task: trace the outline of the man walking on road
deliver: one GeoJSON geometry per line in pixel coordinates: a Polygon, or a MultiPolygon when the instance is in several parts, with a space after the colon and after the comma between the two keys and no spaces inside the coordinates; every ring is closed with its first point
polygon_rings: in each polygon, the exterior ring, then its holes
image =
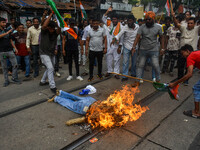
{"type": "MultiPolygon", "coordinates": [[[[116,41],[113,43],[111,43],[114,37],[118,34],[119,34],[122,29],[122,26],[120,22],[118,22],[118,18],[119,19],[117,14],[112,14],[111,19],[112,21],[108,27],[107,22],[107,17],[108,13],[112,11],[112,7],[110,7],[104,15],[103,14],[102,20],[107,27],[106,29],[108,30],[107,40],[107,44],[108,50],[106,55],[107,69],[107,74],[104,76],[109,77],[111,72],[120,73],[120,64],[121,52],[119,53],[118,54],[117,50],[119,46],[119,42],[117,41],[116,41]],[[113,59],[114,61],[114,69],[113,66],[113,59]]],[[[119,75],[115,75],[116,80],[117,79],[120,79],[119,75]]]]}
{"type": "MultiPolygon", "coordinates": [[[[150,58],[152,63],[153,68],[155,69],[156,75],[156,81],[159,82],[160,80],[160,75],[159,56],[159,48],[157,42],[157,36],[159,35],[161,38],[161,44],[162,48],[161,50],[161,54],[163,54],[165,50],[164,49],[164,39],[162,35],[163,35],[161,27],[154,22],[155,20],[155,13],[151,11],[150,11],[146,13],[145,17],[145,21],[146,23],[141,26],[138,31],[136,39],[133,45],[132,52],[132,54],[134,54],[136,50],[136,45],[137,47],[138,42],[140,42],[139,57],[139,61],[138,66],[136,72],[136,77],[142,79],[145,63],[147,58],[150,58]]],[[[141,82],[137,81],[133,84],[132,85],[133,87],[136,86],[140,85],[140,83],[141,82]]]]}
{"type": "Polygon", "coordinates": [[[9,59],[12,65],[12,81],[18,84],[22,84],[21,83],[18,79],[18,75],[17,71],[18,67],[17,66],[17,61],[15,55],[13,51],[13,47],[15,50],[16,55],[18,52],[12,41],[11,36],[12,31],[13,33],[13,29],[8,30],[7,28],[6,30],[6,19],[0,17],[0,59],[3,72],[5,81],[3,86],[5,87],[9,85],[8,72],[7,59],[9,59]]]}
{"type": "Polygon", "coordinates": [[[56,46],[57,40],[57,36],[60,34],[61,30],[60,28],[55,29],[57,25],[56,24],[54,21],[50,21],[52,16],[53,16],[53,13],[51,13],[47,19],[45,21],[41,29],[41,34],[40,51],[40,56],[42,63],[46,66],[46,70],[44,73],[40,83],[41,87],[43,85],[49,84],[46,81],[47,77],[48,79],[50,88],[53,93],[56,93],[57,88],[56,87],[54,79],[54,72],[55,56],[56,52],[57,54],[56,46]]]}
{"type": "Polygon", "coordinates": [[[86,43],[86,56],[88,52],[88,47],[89,49],[89,75],[90,75],[88,80],[89,82],[93,80],[93,73],[95,58],[97,58],[98,64],[98,72],[97,76],[100,80],[101,79],[103,78],[102,73],[102,65],[103,53],[105,54],[107,51],[107,39],[106,34],[104,29],[99,26],[99,20],[97,19],[93,19],[92,24],[92,28],[88,33],[86,43]],[[103,51],[103,41],[105,45],[105,49],[103,51]]]}
{"type": "MultiPolygon", "coordinates": [[[[132,76],[136,76],[136,66],[137,56],[137,52],[134,53],[132,57],[131,51],[132,47],[132,46],[135,40],[139,27],[138,25],[134,23],[135,21],[135,17],[133,15],[129,15],[128,18],[128,25],[125,26],[120,33],[116,36],[115,35],[116,40],[122,39],[119,47],[117,51],[118,53],[122,53],[121,52],[122,43],[124,47],[123,56],[123,72],[122,70],[123,75],[128,75],[129,67],[129,59],[131,55],[131,73],[132,76]]],[[[124,77],[123,76],[122,81],[124,81],[128,80],[128,78],[124,77]]]]}

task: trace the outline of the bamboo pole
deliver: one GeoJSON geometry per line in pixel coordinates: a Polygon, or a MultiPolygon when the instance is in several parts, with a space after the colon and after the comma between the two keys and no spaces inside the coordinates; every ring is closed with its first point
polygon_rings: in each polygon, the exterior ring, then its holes
{"type": "Polygon", "coordinates": [[[162,10],[162,14],[160,18],[159,19],[158,23],[160,24],[160,22],[163,16],[164,12],[162,10]]]}
{"type": "Polygon", "coordinates": [[[81,123],[85,122],[86,118],[85,115],[84,117],[76,118],[77,119],[72,119],[67,121],[66,124],[68,126],[75,124],[81,123]]]}
{"type": "Polygon", "coordinates": [[[170,0],[171,12],[172,13],[174,13],[173,9],[172,0],[170,0]]]}
{"type": "Polygon", "coordinates": [[[126,75],[120,74],[113,72],[111,72],[111,74],[115,74],[121,76],[125,76],[125,77],[134,79],[141,80],[152,83],[155,83],[153,81],[139,78],[126,75]]]}

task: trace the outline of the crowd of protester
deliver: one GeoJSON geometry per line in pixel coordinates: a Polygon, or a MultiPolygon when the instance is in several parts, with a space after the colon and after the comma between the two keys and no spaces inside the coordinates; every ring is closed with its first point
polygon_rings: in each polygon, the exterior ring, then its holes
{"type": "MultiPolygon", "coordinates": [[[[11,80],[18,84],[22,84],[18,77],[18,69],[25,71],[25,79],[37,78],[41,72],[39,68],[41,64],[46,67],[39,85],[41,86],[49,84],[51,91],[55,93],[57,89],[54,79],[54,75],[60,77],[59,69],[59,65],[61,58],[65,64],[69,64],[69,76],[65,79],[69,81],[73,79],[72,65],[74,60],[76,73],[76,79],[82,81],[82,76],[89,75],[88,82],[94,80],[94,66],[97,65],[98,70],[97,78],[103,79],[102,67],[103,63],[103,56],[106,55],[106,63],[107,71],[104,77],[109,77],[113,71],[118,74],[129,75],[142,79],[147,65],[152,65],[152,80],[158,82],[161,80],[161,74],[167,73],[171,76],[174,76],[174,68],[177,67],[178,69],[177,79],[181,79],[186,74],[186,59],[181,54],[179,49],[184,46],[190,45],[195,52],[200,48],[200,40],[199,40],[200,26],[199,15],[195,18],[191,16],[191,12],[188,11],[184,14],[175,15],[173,12],[172,17],[167,17],[163,20],[156,20],[156,14],[151,11],[147,12],[143,19],[136,19],[132,13],[125,19],[121,19],[120,16],[112,12],[112,7],[110,7],[100,20],[92,16],[89,21],[85,20],[78,25],[74,19],[66,19],[68,26],[73,29],[78,36],[77,40],[66,31],[62,32],[55,19],[53,13],[44,12],[42,19],[35,18],[26,21],[26,26],[17,21],[12,17],[9,24],[4,18],[0,18],[0,59],[5,81],[3,85],[4,87],[8,86],[10,82],[8,77],[10,73],[12,76],[11,80]],[[80,73],[79,68],[81,64],[84,68],[84,72],[80,73]],[[122,67],[120,64],[122,58],[122,67]]],[[[144,82],[138,79],[132,86],[137,86],[144,82]]],[[[129,79],[126,77],[122,77],[121,83],[129,79]]],[[[115,79],[120,79],[120,75],[115,75],[115,79]]],[[[187,85],[188,81],[183,82],[187,85]]]]}

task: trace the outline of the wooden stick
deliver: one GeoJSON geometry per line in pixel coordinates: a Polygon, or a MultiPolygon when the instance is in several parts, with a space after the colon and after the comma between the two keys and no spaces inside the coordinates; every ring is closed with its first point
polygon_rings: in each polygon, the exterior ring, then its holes
{"type": "Polygon", "coordinates": [[[66,125],[69,126],[75,124],[81,123],[85,122],[86,118],[84,115],[83,117],[69,120],[66,122],[66,125]]]}
{"type": "Polygon", "coordinates": [[[159,19],[158,23],[160,24],[160,22],[163,16],[164,12],[162,10],[162,14],[160,18],[159,19]]]}
{"type": "Polygon", "coordinates": [[[48,99],[48,102],[53,102],[56,96],[54,96],[50,99],[48,99]]]}
{"type": "Polygon", "coordinates": [[[171,9],[171,13],[174,13],[173,9],[172,0],[170,0],[171,9]]]}
{"type": "Polygon", "coordinates": [[[110,73],[115,74],[121,76],[125,76],[125,77],[134,79],[141,80],[152,83],[155,83],[153,81],[139,78],[126,75],[120,74],[114,72],[110,72],[110,73]]]}

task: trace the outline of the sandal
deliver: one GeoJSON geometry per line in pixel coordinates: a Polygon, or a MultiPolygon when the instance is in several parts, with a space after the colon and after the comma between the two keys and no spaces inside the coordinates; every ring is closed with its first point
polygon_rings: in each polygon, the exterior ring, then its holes
{"type": "Polygon", "coordinates": [[[197,115],[192,114],[192,110],[187,110],[189,111],[184,111],[183,114],[190,117],[198,119],[200,119],[200,116],[195,116],[197,115]]]}

